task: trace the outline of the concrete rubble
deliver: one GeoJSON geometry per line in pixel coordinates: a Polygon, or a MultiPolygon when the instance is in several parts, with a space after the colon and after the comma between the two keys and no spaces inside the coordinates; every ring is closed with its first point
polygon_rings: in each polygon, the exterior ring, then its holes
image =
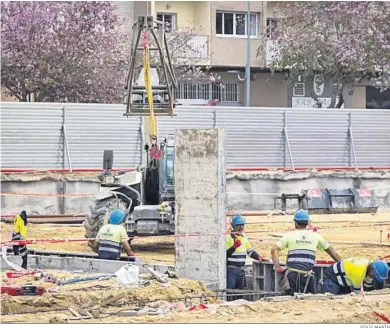
{"type": "Polygon", "coordinates": [[[24,172],[6,173],[2,172],[0,176],[2,182],[22,182],[45,181],[67,181],[74,182],[78,181],[89,182],[93,182],[100,183],[99,179],[97,178],[100,172],[61,172],[39,171],[34,172],[24,172]]]}
{"type": "MultiPolygon", "coordinates": [[[[328,177],[341,178],[385,179],[390,179],[390,170],[379,170],[375,169],[371,170],[318,170],[314,168],[303,171],[278,170],[270,168],[266,171],[232,171],[227,168],[226,175],[226,179],[253,180],[259,179],[282,180],[298,180],[312,178],[324,178],[328,177]]],[[[87,182],[93,182],[100,183],[97,177],[101,172],[61,172],[39,171],[34,172],[21,172],[1,173],[0,178],[2,182],[12,181],[16,182],[47,181],[67,181],[74,182],[78,181],[87,182]]]]}
{"type": "Polygon", "coordinates": [[[102,278],[100,274],[90,274],[52,270],[44,270],[40,275],[27,275],[11,279],[2,274],[2,285],[34,285],[45,288],[46,292],[42,295],[30,296],[12,296],[2,293],[1,300],[1,316],[12,316],[25,313],[40,313],[64,310],[67,314],[65,320],[83,320],[99,317],[104,310],[110,307],[125,307],[123,311],[115,311],[120,316],[127,316],[143,314],[158,315],[166,314],[167,310],[162,306],[175,301],[179,302],[180,298],[186,297],[190,300],[193,296],[206,300],[214,294],[201,282],[185,279],[169,278],[165,275],[165,284],[158,281],[153,274],[140,274],[138,285],[125,287],[117,285],[114,274],[110,278],[106,275],[105,279],[96,279],[92,282],[89,278],[102,278]],[[54,277],[48,280],[43,277],[54,277]],[[160,301],[160,306],[155,305],[160,301]],[[65,280],[68,284],[62,284],[65,280]],[[132,309],[128,309],[132,304],[132,309]]]}
{"type": "Polygon", "coordinates": [[[365,171],[357,170],[324,170],[310,169],[306,171],[291,171],[273,170],[271,169],[267,171],[228,171],[226,177],[227,180],[232,179],[236,179],[244,181],[249,180],[265,179],[270,180],[299,180],[313,178],[348,178],[359,179],[357,178],[366,179],[390,179],[390,170],[363,170],[365,171]]]}

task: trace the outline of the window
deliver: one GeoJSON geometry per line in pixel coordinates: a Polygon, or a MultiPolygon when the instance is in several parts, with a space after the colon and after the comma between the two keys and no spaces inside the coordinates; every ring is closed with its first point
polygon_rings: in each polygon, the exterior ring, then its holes
{"type": "Polygon", "coordinates": [[[165,25],[165,31],[168,33],[172,31],[176,26],[175,25],[176,23],[175,14],[158,13],[157,15],[157,19],[158,21],[162,21],[165,25]]]}
{"type": "Polygon", "coordinates": [[[293,88],[293,96],[296,97],[304,97],[305,95],[305,83],[295,83],[294,87],[293,88]]]}
{"type": "Polygon", "coordinates": [[[277,26],[277,19],[271,18],[267,18],[267,23],[266,21],[267,26],[266,33],[268,38],[273,39],[275,38],[275,29],[277,26]]]}
{"type": "Polygon", "coordinates": [[[174,96],[178,99],[199,99],[210,100],[208,99],[219,100],[220,102],[235,103],[241,103],[241,91],[242,83],[231,82],[219,83],[220,82],[200,83],[194,83],[180,82],[178,84],[178,88],[174,96]]]}
{"type": "MultiPolygon", "coordinates": [[[[220,12],[216,12],[216,34],[219,35],[245,36],[247,36],[247,13],[238,13],[220,12]]],[[[258,14],[254,13],[250,15],[250,23],[249,27],[251,36],[257,36],[258,26],[257,15],[258,14]]]]}

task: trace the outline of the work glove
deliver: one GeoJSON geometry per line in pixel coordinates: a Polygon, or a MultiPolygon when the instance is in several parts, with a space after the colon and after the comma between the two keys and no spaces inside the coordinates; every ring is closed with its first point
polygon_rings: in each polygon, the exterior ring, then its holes
{"type": "Polygon", "coordinates": [[[241,246],[241,241],[239,239],[235,239],[234,241],[233,248],[235,249],[241,246]]]}

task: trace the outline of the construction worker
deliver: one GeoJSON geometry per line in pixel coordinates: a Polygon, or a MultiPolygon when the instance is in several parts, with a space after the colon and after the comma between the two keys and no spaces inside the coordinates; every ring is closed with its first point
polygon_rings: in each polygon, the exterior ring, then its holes
{"type": "Polygon", "coordinates": [[[293,296],[296,293],[316,293],[317,291],[315,278],[312,269],[315,264],[316,252],[317,248],[326,252],[336,261],[342,260],[336,252],[320,234],[306,229],[309,221],[309,214],[304,210],[297,210],[294,216],[295,226],[296,230],[287,233],[272,247],[271,251],[272,259],[276,271],[281,274],[281,279],[282,287],[287,295],[293,296]],[[281,268],[278,253],[284,249],[288,249],[287,262],[287,269],[281,268]]]}
{"type": "Polygon", "coordinates": [[[323,288],[324,292],[328,292],[335,295],[346,294],[353,292],[359,292],[363,280],[363,290],[368,290],[381,289],[383,284],[388,277],[389,267],[387,263],[382,260],[378,260],[371,262],[369,260],[361,258],[348,258],[346,259],[335,263],[326,269],[324,273],[324,279],[323,288]]]}
{"type": "Polygon", "coordinates": [[[244,289],[245,281],[245,273],[244,268],[247,255],[251,257],[253,260],[264,261],[264,259],[256,252],[243,232],[247,220],[239,214],[232,217],[231,224],[233,233],[227,235],[226,245],[227,251],[227,289],[244,289]]]}
{"type": "Polygon", "coordinates": [[[125,212],[119,209],[115,209],[117,210],[112,211],[110,215],[108,224],[104,225],[99,231],[96,237],[97,239],[94,244],[94,249],[98,249],[98,258],[103,259],[119,260],[122,244],[128,256],[136,256],[131,250],[128,240],[129,239],[126,231],[123,225],[120,225],[125,217],[125,212]]]}
{"type": "MultiPolygon", "coordinates": [[[[12,234],[12,240],[27,240],[27,227],[28,221],[26,211],[23,210],[19,215],[16,215],[14,222],[14,228],[12,234]]],[[[28,256],[27,252],[28,253],[26,244],[22,245],[13,245],[13,249],[14,255],[20,255],[22,258],[22,262],[23,260],[21,267],[25,269],[27,269],[28,256]]]]}

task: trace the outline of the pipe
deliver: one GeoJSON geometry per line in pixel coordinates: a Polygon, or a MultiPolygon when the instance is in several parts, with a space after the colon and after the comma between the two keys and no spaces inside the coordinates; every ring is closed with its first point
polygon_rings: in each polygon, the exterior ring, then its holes
{"type": "Polygon", "coordinates": [[[247,35],[246,64],[245,74],[246,76],[246,107],[250,107],[251,105],[251,92],[250,88],[251,88],[250,67],[250,58],[251,46],[250,33],[251,29],[250,22],[251,22],[250,17],[250,1],[247,1],[247,20],[246,18],[247,26],[247,35]]]}
{"type": "Polygon", "coordinates": [[[59,286],[60,285],[63,285],[81,282],[88,281],[89,281],[112,278],[116,276],[115,274],[102,274],[104,275],[92,276],[86,277],[74,278],[66,280],[62,280],[58,281],[59,286]]]}
{"type": "Polygon", "coordinates": [[[66,126],[64,123],[63,128],[64,140],[65,142],[66,150],[68,161],[68,169],[71,173],[72,171],[72,167],[70,153],[68,140],[67,137],[66,126]]]}
{"type": "Polygon", "coordinates": [[[82,213],[83,214],[75,214],[69,213],[71,214],[63,214],[41,215],[28,215],[28,219],[35,218],[61,218],[78,217],[86,217],[86,214],[82,213]]]}

